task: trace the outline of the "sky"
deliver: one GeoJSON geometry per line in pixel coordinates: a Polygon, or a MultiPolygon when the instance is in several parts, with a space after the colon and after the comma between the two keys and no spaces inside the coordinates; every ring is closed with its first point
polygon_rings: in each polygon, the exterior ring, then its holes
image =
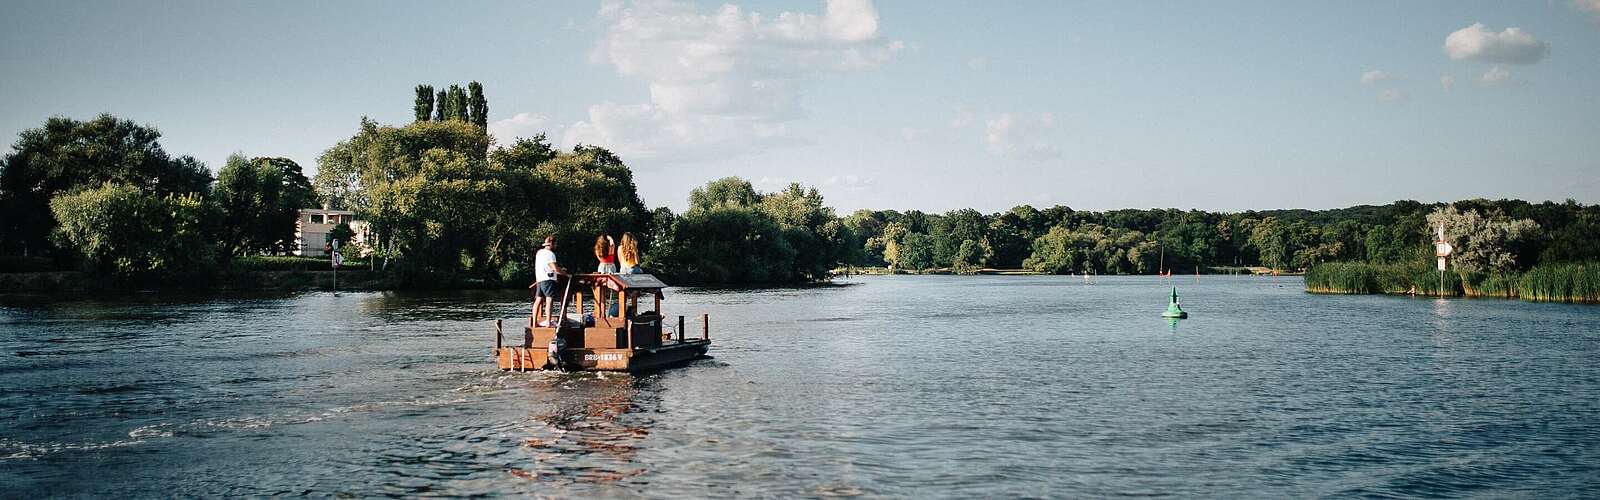
{"type": "Polygon", "coordinates": [[[11,138],[55,115],[87,120],[104,112],[158,127],[168,153],[193,155],[216,170],[230,153],[291,157],[311,173],[320,152],[355,133],[361,116],[397,126],[411,120],[414,85],[484,84],[491,131],[500,145],[543,132],[558,145],[597,144],[617,151],[631,168],[645,204],[683,209],[690,189],[722,176],[743,176],[765,192],[796,182],[816,187],[841,214],[862,208],[939,212],[968,207],[991,213],[1022,204],[1093,210],[1164,207],[1221,211],[1287,208],[1325,209],[1398,200],[1445,201],[1476,197],[1600,201],[1600,0],[1356,2],[981,2],[856,0],[695,2],[81,1],[0,1],[0,136],[11,138]]]}

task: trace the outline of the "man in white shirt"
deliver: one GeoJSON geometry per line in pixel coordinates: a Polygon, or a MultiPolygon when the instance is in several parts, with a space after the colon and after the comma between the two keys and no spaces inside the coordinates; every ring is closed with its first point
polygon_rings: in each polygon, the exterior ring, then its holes
{"type": "Polygon", "coordinates": [[[558,286],[558,277],[564,275],[558,264],[554,251],[555,245],[554,235],[550,235],[545,238],[541,249],[537,251],[535,266],[536,281],[530,288],[536,288],[534,308],[533,327],[558,326],[549,309],[561,292],[558,286]]]}

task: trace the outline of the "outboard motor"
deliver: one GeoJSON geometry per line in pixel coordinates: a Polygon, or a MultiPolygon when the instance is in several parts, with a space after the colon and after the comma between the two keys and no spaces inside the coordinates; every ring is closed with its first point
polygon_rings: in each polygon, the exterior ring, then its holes
{"type": "Polygon", "coordinates": [[[560,355],[561,351],[565,349],[565,342],[562,338],[558,329],[555,335],[553,335],[547,347],[548,356],[547,369],[554,369],[560,371],[566,371],[562,364],[560,355]]]}

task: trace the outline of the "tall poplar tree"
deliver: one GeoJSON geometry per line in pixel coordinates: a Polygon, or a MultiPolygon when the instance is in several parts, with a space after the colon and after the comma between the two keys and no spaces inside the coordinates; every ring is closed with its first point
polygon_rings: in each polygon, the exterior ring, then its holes
{"type": "Polygon", "coordinates": [[[470,121],[480,127],[486,128],[487,122],[487,102],[483,92],[483,87],[478,81],[471,81],[468,86],[468,91],[470,95],[468,102],[470,121]]]}
{"type": "Polygon", "coordinates": [[[431,85],[418,85],[415,90],[416,94],[414,106],[415,121],[428,121],[433,112],[434,104],[434,93],[431,85]]]}
{"type": "Polygon", "coordinates": [[[465,90],[458,85],[450,85],[448,92],[450,106],[447,112],[446,118],[465,122],[469,121],[467,105],[468,98],[465,90]]]}
{"type": "Polygon", "coordinates": [[[446,108],[448,104],[448,96],[445,90],[441,89],[436,94],[435,104],[433,114],[433,121],[444,121],[446,117],[446,108]]]}

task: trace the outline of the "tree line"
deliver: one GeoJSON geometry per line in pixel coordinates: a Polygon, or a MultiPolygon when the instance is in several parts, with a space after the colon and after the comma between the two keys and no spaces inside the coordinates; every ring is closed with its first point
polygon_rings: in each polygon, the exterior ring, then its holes
{"type": "Polygon", "coordinates": [[[1449,234],[1467,256],[1464,265],[1476,266],[1481,259],[1497,270],[1526,269],[1540,262],[1571,262],[1600,259],[1600,207],[1568,200],[1563,203],[1476,199],[1432,204],[1410,201],[1327,210],[1271,210],[1228,213],[1170,209],[1081,211],[1060,205],[1040,210],[1026,204],[989,215],[968,208],[935,215],[916,211],[860,210],[845,217],[845,226],[866,243],[855,264],[914,270],[938,268],[967,273],[984,267],[1022,268],[1045,273],[1147,274],[1165,271],[1192,272],[1226,266],[1247,266],[1299,272],[1318,263],[1338,261],[1411,262],[1432,259],[1433,227],[1440,221],[1448,221],[1449,234]],[[1497,256],[1492,259],[1478,258],[1478,252],[1497,256]]]}
{"type": "Polygon", "coordinates": [[[232,155],[213,179],[208,167],[188,156],[171,156],[159,146],[157,129],[108,115],[85,121],[51,117],[42,127],[24,131],[0,166],[0,254],[131,277],[184,275],[227,265],[237,258],[292,250],[297,210],[319,206],[352,210],[369,223],[357,253],[370,255],[389,272],[437,283],[441,277],[511,285],[530,281],[532,256],[545,235],[556,234],[565,266],[591,270],[596,259],[587,250],[596,235],[631,232],[641,241],[645,268],[676,283],[762,283],[820,281],[841,265],[972,274],[986,268],[1026,269],[1043,273],[1143,274],[1200,272],[1225,266],[1302,270],[1323,262],[1424,263],[1431,259],[1432,227],[1442,222],[1458,245],[1459,265],[1492,271],[1522,271],[1540,263],[1600,260],[1600,207],[1575,203],[1471,200],[1428,204],[1412,201],[1330,210],[1272,210],[1229,213],[1171,209],[1083,211],[1060,205],[1040,210],[1026,204],[992,214],[966,208],[938,214],[911,210],[863,210],[837,215],[816,189],[795,183],[775,192],[759,192],[749,181],[735,177],[713,180],[689,193],[687,210],[648,209],[638,197],[631,170],[618,155],[598,145],[558,149],[544,136],[496,139],[485,130],[487,105],[481,85],[474,82],[436,92],[428,85],[417,85],[413,122],[390,126],[362,117],[352,135],[331,145],[318,158],[318,173],[309,180],[295,162],[284,158],[232,155]]]}
{"type": "Polygon", "coordinates": [[[472,123],[481,128],[487,128],[488,105],[481,83],[472,80],[465,89],[457,85],[451,85],[446,89],[441,89],[435,94],[432,85],[420,84],[415,87],[416,94],[414,104],[415,121],[433,121],[440,122],[450,120],[472,123]]]}

